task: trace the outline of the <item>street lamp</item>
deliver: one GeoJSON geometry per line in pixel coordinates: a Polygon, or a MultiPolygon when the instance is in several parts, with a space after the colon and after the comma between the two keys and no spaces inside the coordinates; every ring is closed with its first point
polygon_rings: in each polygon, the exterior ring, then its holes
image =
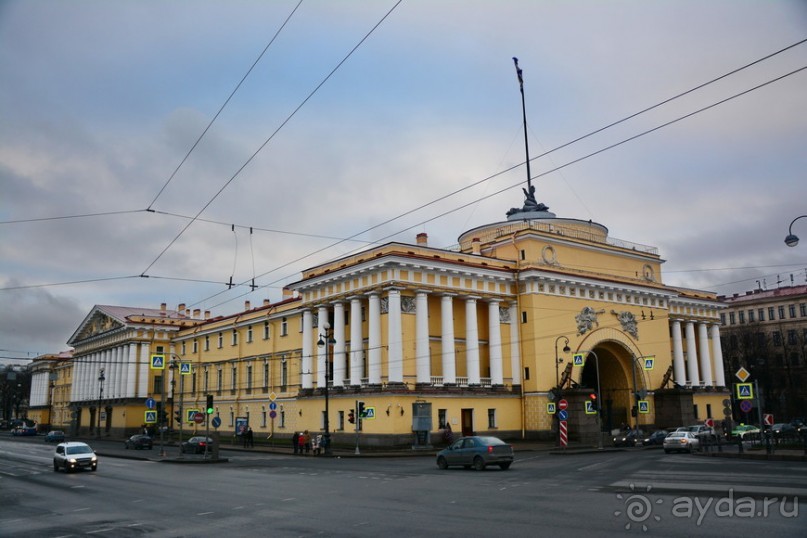
{"type": "Polygon", "coordinates": [[[99,392],[98,411],[97,434],[97,438],[100,439],[101,435],[101,411],[103,392],[103,384],[105,380],[104,368],[100,369],[98,380],[99,382],[99,392]]]}
{"type": "Polygon", "coordinates": [[[800,219],[807,217],[807,215],[803,215],[798,217],[797,217],[790,223],[788,235],[786,237],[784,241],[788,247],[794,247],[798,244],[799,240],[797,236],[792,233],[792,227],[795,222],[800,219]]]}
{"type": "Polygon", "coordinates": [[[563,359],[559,358],[558,351],[558,343],[561,339],[565,340],[565,344],[562,351],[565,353],[571,352],[569,345],[569,339],[565,336],[559,336],[555,341],[555,359],[556,381],[556,386],[560,390],[559,383],[559,364],[563,362],[563,359]]]}
{"type": "MultiPolygon", "coordinates": [[[[184,389],[181,376],[180,378],[179,399],[180,397],[178,419],[179,423],[179,440],[178,444],[179,448],[179,459],[183,459],[184,455],[182,449],[183,421],[184,417],[183,400],[183,389],[184,389]]],[[[171,393],[172,411],[174,410],[176,374],[178,368],[179,369],[182,361],[176,357],[171,359],[169,367],[171,371],[171,393]]]]}
{"type": "Polygon", "coordinates": [[[325,432],[323,437],[324,449],[324,455],[331,456],[329,416],[329,373],[330,367],[329,352],[330,346],[336,343],[336,340],[333,338],[330,323],[326,322],[322,325],[326,335],[320,334],[317,346],[325,351],[325,384],[324,388],[325,404],[324,426],[325,432]]]}
{"type": "Polygon", "coordinates": [[[597,413],[597,422],[598,430],[597,434],[598,444],[598,449],[603,450],[602,435],[602,420],[600,411],[601,401],[600,375],[599,368],[599,362],[597,354],[592,350],[586,351],[595,357],[595,365],[597,381],[597,387],[596,391],[597,399],[596,409],[597,413]]]}

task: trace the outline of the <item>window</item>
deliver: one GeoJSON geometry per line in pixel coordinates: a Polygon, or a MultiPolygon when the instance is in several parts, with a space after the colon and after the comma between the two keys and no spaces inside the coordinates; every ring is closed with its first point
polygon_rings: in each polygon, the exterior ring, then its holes
{"type": "Polygon", "coordinates": [[[693,408],[694,415],[695,419],[699,419],[698,405],[694,405],[693,408]]]}
{"type": "Polygon", "coordinates": [[[203,389],[205,393],[208,393],[209,381],[209,372],[207,368],[205,368],[204,373],[204,377],[203,381],[204,385],[203,384],[203,389]]]}
{"type": "Polygon", "coordinates": [[[807,317],[807,304],[803,303],[799,305],[800,315],[802,317],[807,317]]]}
{"type": "Polygon", "coordinates": [[[766,344],[766,338],[765,333],[761,332],[757,332],[757,345],[760,347],[764,347],[766,344]]]}
{"type": "Polygon", "coordinates": [[[760,323],[761,322],[765,321],[765,312],[763,308],[759,308],[758,311],[758,315],[760,323]]]}
{"type": "Polygon", "coordinates": [[[797,331],[793,329],[787,331],[787,341],[788,345],[797,345],[797,331]]]}
{"type": "Polygon", "coordinates": [[[252,343],[253,341],[253,328],[250,324],[247,329],[247,341],[248,343],[252,343]]]}
{"type": "Polygon", "coordinates": [[[530,379],[530,375],[529,367],[525,367],[524,370],[524,379],[525,381],[530,379]]]}
{"type": "Polygon", "coordinates": [[[795,304],[792,304],[788,306],[789,313],[789,317],[791,318],[795,318],[796,316],[796,308],[795,304]]]}
{"type": "Polygon", "coordinates": [[[230,409],[229,416],[229,420],[230,418],[229,425],[229,426],[233,427],[234,425],[234,412],[231,410],[230,409]]]}
{"type": "Polygon", "coordinates": [[[264,360],[263,367],[263,388],[267,388],[269,384],[269,381],[270,369],[268,361],[264,360]]]}
{"type": "Polygon", "coordinates": [[[183,341],[181,345],[181,355],[186,355],[186,342],[183,341]]]}
{"type": "Polygon", "coordinates": [[[204,344],[204,351],[209,351],[210,349],[210,339],[209,335],[205,335],[204,344]]]}
{"type": "Polygon", "coordinates": [[[270,324],[268,321],[264,321],[263,328],[263,339],[266,340],[270,338],[270,324]]]}
{"type": "Polygon", "coordinates": [[[776,331],[772,333],[773,341],[773,345],[776,347],[781,347],[782,345],[782,334],[778,331],[776,331]]]}
{"type": "Polygon", "coordinates": [[[237,382],[237,366],[233,365],[231,371],[231,390],[235,391],[237,387],[238,383],[237,382]]]}
{"type": "Polygon", "coordinates": [[[768,307],[768,320],[771,321],[775,320],[775,311],[774,307],[768,307]]]}
{"type": "Polygon", "coordinates": [[[232,345],[234,346],[238,344],[238,333],[236,329],[233,329],[232,331],[231,344],[232,345]]]}
{"type": "Polygon", "coordinates": [[[706,404],[706,418],[712,418],[712,411],[711,404],[706,404]]]}
{"type": "Polygon", "coordinates": [[[521,314],[521,322],[523,323],[527,323],[527,312],[525,311],[524,310],[521,314]]]}
{"type": "Polygon", "coordinates": [[[247,390],[251,390],[252,388],[253,369],[252,365],[248,365],[247,368],[247,375],[246,386],[247,390]]]}
{"type": "Polygon", "coordinates": [[[781,306],[778,306],[778,310],[779,318],[777,318],[781,320],[785,319],[785,308],[783,305],[779,305],[781,306]]]}
{"type": "Polygon", "coordinates": [[[191,390],[192,394],[197,392],[197,373],[198,372],[194,371],[191,376],[192,380],[192,385],[191,390]]]}
{"type": "Polygon", "coordinates": [[[755,311],[753,310],[748,310],[748,319],[749,323],[754,323],[755,321],[755,311]]]}
{"type": "Polygon", "coordinates": [[[162,393],[163,383],[163,377],[161,376],[155,376],[153,380],[153,394],[160,394],[162,393]]]}
{"type": "Polygon", "coordinates": [[[288,334],[288,321],[286,317],[281,318],[281,330],[280,332],[281,336],[287,336],[288,334]]]}
{"type": "Polygon", "coordinates": [[[223,381],[223,373],[221,368],[218,368],[217,373],[217,391],[220,392],[222,391],[223,381]]]}
{"type": "Polygon", "coordinates": [[[196,339],[194,339],[192,345],[192,349],[194,354],[198,353],[198,340],[196,339]]]}
{"type": "Polygon", "coordinates": [[[736,323],[735,314],[734,312],[730,312],[729,314],[730,324],[733,325],[736,323]]]}
{"type": "Polygon", "coordinates": [[[281,361],[281,378],[280,382],[282,391],[285,391],[288,383],[288,366],[285,357],[281,361]]]}
{"type": "Polygon", "coordinates": [[[726,326],[726,318],[725,313],[720,313],[721,326],[722,325],[726,326]]]}
{"type": "Polygon", "coordinates": [[[263,410],[262,408],[261,417],[261,426],[262,428],[266,428],[267,424],[267,413],[264,408],[263,410]]]}
{"type": "Polygon", "coordinates": [[[285,410],[281,409],[279,415],[279,428],[285,428],[285,410]]]}
{"type": "Polygon", "coordinates": [[[344,411],[339,410],[341,411],[338,411],[337,420],[338,420],[337,427],[338,430],[343,431],[345,430],[345,421],[344,416],[345,418],[344,411]]]}
{"type": "Polygon", "coordinates": [[[494,409],[489,409],[487,410],[488,422],[488,429],[495,429],[497,428],[496,419],[496,410],[494,409]]]}
{"type": "Polygon", "coordinates": [[[217,336],[217,345],[218,349],[221,349],[223,346],[223,333],[221,332],[219,332],[217,336]]]}
{"type": "Polygon", "coordinates": [[[744,324],[745,322],[745,312],[743,311],[739,311],[738,314],[739,318],[739,322],[740,324],[744,324]]]}
{"type": "Polygon", "coordinates": [[[447,414],[447,410],[445,409],[438,409],[438,428],[441,429],[445,428],[445,427],[447,420],[446,416],[447,414]]]}
{"type": "Polygon", "coordinates": [[[526,260],[526,254],[524,249],[521,249],[520,252],[520,256],[521,260],[526,260]]]}

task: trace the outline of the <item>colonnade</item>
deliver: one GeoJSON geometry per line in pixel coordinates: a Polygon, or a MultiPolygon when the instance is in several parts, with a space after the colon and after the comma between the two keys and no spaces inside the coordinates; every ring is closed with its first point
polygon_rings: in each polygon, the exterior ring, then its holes
{"type": "MultiPolygon", "coordinates": [[[[400,289],[392,288],[382,293],[375,292],[319,306],[317,312],[317,325],[315,329],[312,309],[303,309],[303,328],[301,386],[304,390],[314,388],[313,361],[316,357],[316,386],[323,387],[326,379],[327,346],[313,350],[316,341],[327,333],[325,326],[333,309],[333,386],[359,386],[365,383],[372,385],[382,385],[382,348],[387,349],[387,384],[404,384],[404,362],[414,360],[416,384],[424,385],[431,384],[434,377],[430,349],[428,292],[417,291],[413,301],[408,301],[405,309],[400,289]],[[415,314],[415,335],[403,335],[402,313],[415,314]],[[382,299],[386,299],[387,328],[388,342],[382,342],[382,299]],[[415,357],[405,357],[403,345],[404,341],[415,340],[415,357]],[[362,307],[366,304],[368,326],[366,347],[362,327],[362,307]],[[349,307],[349,335],[345,333],[347,303],[349,307]]],[[[494,386],[504,385],[504,374],[501,331],[503,323],[510,323],[510,340],[512,384],[520,384],[520,363],[516,304],[510,304],[503,322],[500,311],[501,299],[482,299],[474,296],[458,297],[452,294],[443,294],[440,301],[441,337],[441,376],[443,385],[457,385],[457,359],[455,343],[454,306],[455,298],[465,303],[465,328],[460,337],[465,340],[465,369],[469,386],[482,384],[478,319],[477,310],[481,301],[487,302],[489,324],[488,329],[489,340],[490,384],[494,386]]]]}
{"type": "Polygon", "coordinates": [[[98,400],[100,395],[103,400],[135,397],[144,398],[148,396],[149,366],[149,343],[139,344],[139,357],[138,353],[138,344],[133,342],[76,357],[74,361],[71,401],[76,402],[98,400]],[[100,376],[102,369],[104,374],[103,395],[100,391],[100,376]]]}
{"type": "Polygon", "coordinates": [[[725,376],[719,330],[719,325],[713,323],[678,320],[673,319],[671,324],[673,351],[673,359],[674,379],[679,385],[695,387],[706,386],[725,387],[725,376]],[[682,323],[684,327],[684,332],[686,340],[686,362],[684,355],[684,341],[682,337],[682,323]]]}

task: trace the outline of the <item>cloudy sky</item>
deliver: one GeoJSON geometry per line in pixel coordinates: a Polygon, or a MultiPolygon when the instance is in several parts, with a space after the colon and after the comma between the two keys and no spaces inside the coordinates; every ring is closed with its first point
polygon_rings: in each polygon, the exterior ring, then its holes
{"type": "Polygon", "coordinates": [[[245,301],[279,300],[283,285],[299,279],[301,270],[379,241],[413,241],[418,232],[428,232],[431,246],[448,247],[468,228],[505,219],[507,209],[521,206],[526,178],[521,102],[512,56],[517,56],[524,73],[531,165],[539,199],[560,217],[591,219],[608,227],[612,237],[658,247],[664,260],[664,282],[726,294],[754,288],[807,281],[807,218],[793,227],[805,240],[794,249],[782,243],[791,219],[807,213],[807,69],[807,42],[618,125],[540,157],[543,153],[807,39],[807,3],[800,1],[693,0],[553,1],[394,0],[156,1],[99,0],[46,2],[3,0],[0,7],[0,356],[24,358],[67,349],[66,342],[94,304],[154,307],[183,303],[224,315],[241,310],[245,301]],[[592,156],[584,157],[691,114],[686,118],[592,156]]]}

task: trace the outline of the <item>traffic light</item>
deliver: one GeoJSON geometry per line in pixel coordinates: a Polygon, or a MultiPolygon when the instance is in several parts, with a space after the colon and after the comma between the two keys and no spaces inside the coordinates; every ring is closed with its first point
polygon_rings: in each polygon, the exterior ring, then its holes
{"type": "Polygon", "coordinates": [[[353,424],[354,422],[355,424],[355,417],[354,410],[352,409],[349,410],[348,419],[349,423],[353,424]]]}
{"type": "Polygon", "coordinates": [[[181,423],[182,421],[182,411],[180,410],[176,410],[174,414],[175,420],[177,423],[181,423]]]}
{"type": "Polygon", "coordinates": [[[357,404],[358,416],[359,418],[363,418],[365,414],[365,403],[362,401],[358,401],[357,404]]]}
{"type": "Polygon", "coordinates": [[[160,410],[159,413],[159,423],[162,424],[167,424],[168,420],[168,416],[167,414],[164,410],[160,410]]]}
{"type": "Polygon", "coordinates": [[[206,412],[209,416],[210,415],[214,413],[214,398],[212,394],[208,394],[207,396],[206,407],[206,412]]]}
{"type": "Polygon", "coordinates": [[[597,394],[595,393],[590,393],[589,395],[589,399],[591,403],[591,405],[595,410],[599,410],[598,403],[597,394]]]}

